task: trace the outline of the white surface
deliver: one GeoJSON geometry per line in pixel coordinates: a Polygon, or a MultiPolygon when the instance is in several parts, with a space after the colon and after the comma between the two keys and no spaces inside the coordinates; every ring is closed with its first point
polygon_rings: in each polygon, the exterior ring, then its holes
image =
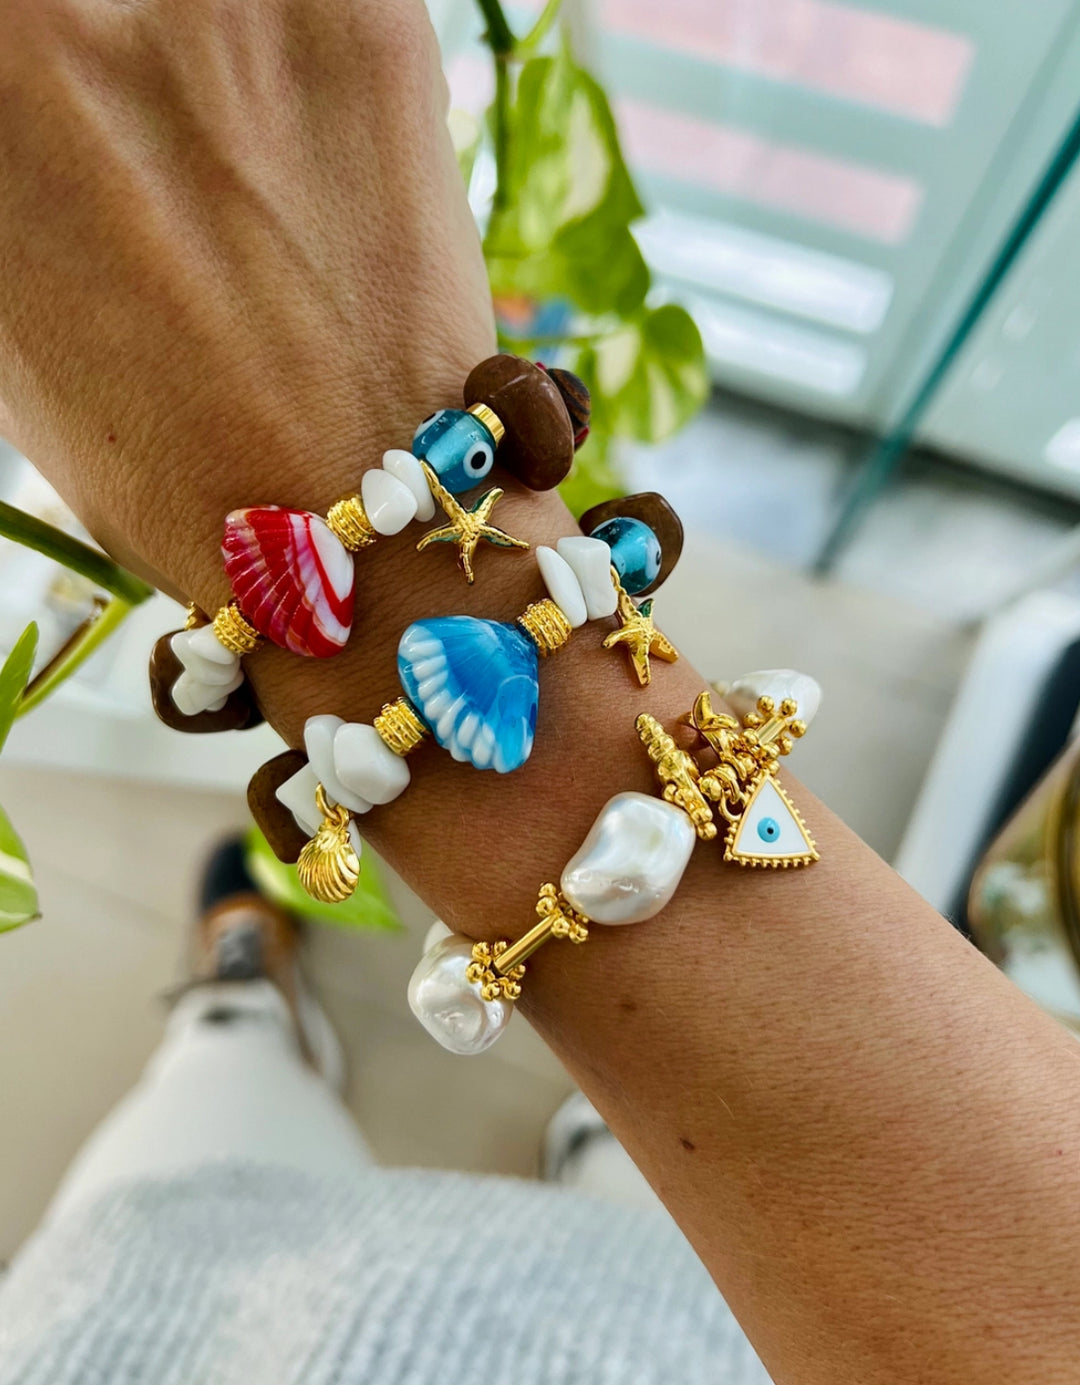
{"type": "Polygon", "coordinates": [[[69,1168],[47,1215],[61,1216],[119,1183],[142,1178],[170,1178],[227,1158],[263,1166],[284,1167],[330,1177],[346,1177],[375,1162],[350,1114],[323,1079],[302,1058],[285,1000],[271,982],[205,987],[184,996],[171,1014],[164,1039],[141,1079],[97,1127],[69,1168]],[[248,1022],[208,1022],[206,1013],[226,1009],[248,1015],[248,1022]]]}
{"type": "Polygon", "coordinates": [[[985,625],[952,708],[895,859],[898,872],[935,907],[943,911],[951,906],[984,836],[1001,785],[1032,716],[1041,689],[1064,649],[1080,635],[1080,602],[1056,592],[1034,594],[985,625]]]}

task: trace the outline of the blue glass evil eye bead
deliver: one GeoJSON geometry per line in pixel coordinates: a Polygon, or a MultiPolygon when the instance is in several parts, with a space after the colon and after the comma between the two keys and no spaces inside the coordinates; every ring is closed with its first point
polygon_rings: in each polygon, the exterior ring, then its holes
{"type": "Polygon", "coordinates": [[[469,490],[489,474],[493,466],[496,442],[488,427],[472,414],[461,410],[445,409],[432,415],[421,423],[414,436],[412,450],[414,455],[432,467],[444,487],[454,495],[469,490]]]}
{"type": "Polygon", "coordinates": [[[627,593],[632,595],[644,590],[654,582],[659,574],[662,560],[661,545],[654,531],[641,520],[627,516],[618,516],[605,521],[592,531],[591,537],[602,540],[610,546],[611,560],[627,593]]]}
{"type": "Polygon", "coordinates": [[[466,616],[450,616],[418,621],[407,627],[398,645],[398,671],[402,688],[437,741],[457,760],[502,773],[519,768],[529,757],[533,744],[539,693],[537,646],[515,625],[466,616]]]}

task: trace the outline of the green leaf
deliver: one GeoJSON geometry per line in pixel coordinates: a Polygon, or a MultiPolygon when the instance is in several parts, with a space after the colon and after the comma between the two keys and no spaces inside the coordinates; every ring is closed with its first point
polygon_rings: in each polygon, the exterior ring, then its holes
{"type": "Polygon", "coordinates": [[[0,933],[13,930],[39,917],[38,895],[34,885],[26,850],[4,811],[0,808],[0,933]]]}
{"type": "Polygon", "coordinates": [[[628,227],[645,212],[621,154],[614,118],[603,90],[589,74],[575,64],[565,46],[555,56],[532,59],[524,65],[509,116],[503,204],[489,225],[485,246],[493,288],[497,295],[526,294],[538,300],[565,296],[585,312],[629,314],[641,306],[649,285],[649,271],[628,227]]]}
{"type": "Polygon", "coordinates": [[[340,904],[322,904],[312,899],[300,884],[295,867],[279,862],[260,830],[252,826],[246,838],[246,864],[258,888],[282,907],[301,917],[349,929],[400,931],[401,925],[386,895],[378,870],[369,853],[364,853],[358,887],[349,899],[340,904]]]}
{"type": "Polygon", "coordinates": [[[660,442],[678,431],[698,412],[708,397],[709,381],[701,335],[689,314],[678,305],[668,304],[644,312],[597,343],[585,359],[572,366],[592,390],[594,414],[599,413],[599,424],[613,435],[650,443],[660,442]]]}
{"type": "Polygon", "coordinates": [[[22,633],[0,671],[0,749],[2,749],[18,712],[19,704],[30,677],[38,643],[38,626],[32,622],[22,633]]]}

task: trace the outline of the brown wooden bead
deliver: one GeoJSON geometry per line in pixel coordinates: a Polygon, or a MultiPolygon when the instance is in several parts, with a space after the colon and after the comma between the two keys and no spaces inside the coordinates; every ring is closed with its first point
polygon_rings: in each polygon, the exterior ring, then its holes
{"type": "Polygon", "coordinates": [[[276,798],[276,790],[309,762],[303,751],[288,750],[267,761],[255,773],[248,785],[247,798],[251,814],[277,858],[287,864],[294,864],[309,838],[297,824],[291,811],[276,798]]]}
{"type": "Polygon", "coordinates": [[[575,451],[580,448],[588,435],[591,416],[591,397],[588,389],[582,380],[572,372],[559,368],[549,368],[548,373],[559,389],[567,409],[574,432],[575,451]]]}
{"type": "Polygon", "coordinates": [[[159,637],[154,647],[149,663],[149,680],[153,707],[159,719],[172,729],[186,733],[202,734],[223,731],[250,729],[263,723],[264,718],[246,681],[229,695],[224,707],[215,712],[208,711],[191,716],[182,714],[172,700],[171,689],[183,671],[183,666],[170,646],[174,631],[159,637]]]}
{"type": "Polygon", "coordinates": [[[677,514],[666,499],[658,493],[646,492],[604,501],[588,510],[580,517],[579,524],[584,534],[590,535],[607,520],[621,516],[636,518],[649,526],[657,536],[661,547],[661,565],[657,578],[647,587],[634,595],[640,597],[657,589],[669,576],[681,554],[683,543],[683,526],[677,514]]]}
{"type": "Polygon", "coordinates": [[[556,487],[570,471],[574,454],[574,428],[559,386],[545,371],[531,362],[509,354],[500,354],[487,359],[474,368],[464,384],[464,403],[467,408],[480,402],[495,411],[506,431],[497,451],[497,462],[530,489],[541,491],[556,487]]]}

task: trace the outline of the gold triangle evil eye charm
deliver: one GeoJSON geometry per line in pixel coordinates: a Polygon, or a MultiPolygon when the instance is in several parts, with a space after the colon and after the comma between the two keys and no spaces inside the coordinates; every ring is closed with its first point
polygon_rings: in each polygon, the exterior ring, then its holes
{"type": "Polygon", "coordinates": [[[764,774],[752,789],[738,820],[730,828],[723,859],[743,865],[779,868],[807,865],[820,859],[815,845],[796,807],[773,775],[764,774]]]}

